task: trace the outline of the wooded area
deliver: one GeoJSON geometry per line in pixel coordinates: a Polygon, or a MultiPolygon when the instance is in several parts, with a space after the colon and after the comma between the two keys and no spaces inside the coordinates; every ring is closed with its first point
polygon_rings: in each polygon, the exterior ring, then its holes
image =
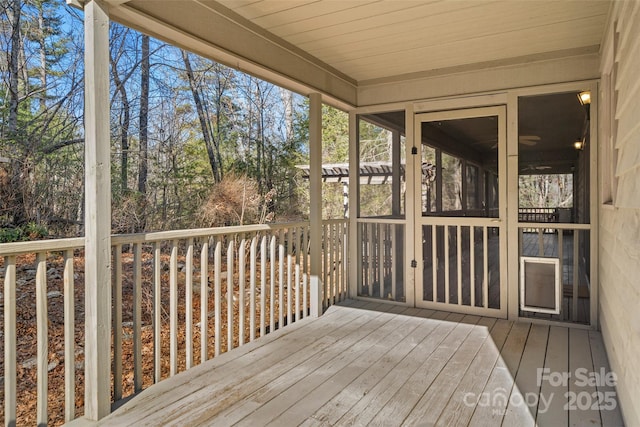
{"type": "MultiPolygon", "coordinates": [[[[307,217],[307,184],[300,178],[294,165],[308,163],[307,100],[296,94],[214,62],[160,42],[112,22],[110,47],[112,176],[113,233],[209,226],[223,226],[307,217]]],[[[0,241],[13,241],[55,236],[83,235],[84,154],[83,149],[83,14],[65,5],[63,0],[2,0],[1,17],[2,81],[0,127],[0,241]]],[[[348,146],[347,115],[326,106],[328,141],[326,160],[345,160],[348,146]]]]}

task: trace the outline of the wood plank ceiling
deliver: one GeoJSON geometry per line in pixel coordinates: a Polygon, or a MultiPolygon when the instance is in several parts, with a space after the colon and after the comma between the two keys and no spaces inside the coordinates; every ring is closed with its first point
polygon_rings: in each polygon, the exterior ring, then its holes
{"type": "MultiPolygon", "coordinates": [[[[519,1],[442,0],[216,0],[228,9],[359,82],[368,82],[379,79],[398,79],[417,73],[470,68],[480,68],[535,59],[569,56],[598,51],[604,29],[610,2],[590,0],[562,1],[555,0],[519,1]]],[[[213,3],[213,0],[200,0],[202,4],[213,3]]]]}

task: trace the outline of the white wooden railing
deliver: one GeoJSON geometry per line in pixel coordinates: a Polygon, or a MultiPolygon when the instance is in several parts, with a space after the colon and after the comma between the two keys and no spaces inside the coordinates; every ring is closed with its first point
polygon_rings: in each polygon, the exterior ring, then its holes
{"type": "MultiPolygon", "coordinates": [[[[309,313],[311,295],[309,275],[309,223],[289,223],[174,231],[112,236],[112,301],[104,302],[112,307],[112,401],[116,402],[161,380],[306,317],[309,313]]],[[[32,420],[40,424],[57,424],[74,419],[81,410],[83,397],[75,393],[77,383],[81,384],[84,338],[83,262],[84,238],[75,238],[0,245],[0,277],[5,287],[0,299],[3,303],[4,356],[2,374],[4,382],[4,404],[1,410],[5,426],[32,420]],[[18,394],[36,369],[36,389],[18,394]],[[59,312],[60,303],[63,307],[63,319],[50,317],[50,313],[59,312]],[[35,319],[30,318],[30,307],[35,307],[35,319]],[[36,355],[28,354],[35,341],[36,355]],[[30,337],[31,329],[36,330],[36,340],[30,337]]],[[[322,259],[323,307],[347,298],[347,220],[332,220],[323,222],[322,259]]]]}

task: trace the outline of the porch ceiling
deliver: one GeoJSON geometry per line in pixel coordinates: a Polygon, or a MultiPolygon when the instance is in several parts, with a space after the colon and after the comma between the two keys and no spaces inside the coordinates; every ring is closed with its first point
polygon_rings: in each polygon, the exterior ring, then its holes
{"type": "Polygon", "coordinates": [[[514,1],[352,0],[151,0],[111,0],[113,18],[182,46],[280,83],[277,76],[292,78],[294,83],[323,92],[349,104],[357,104],[355,96],[358,85],[401,80],[421,74],[478,69],[527,62],[531,60],[557,58],[598,52],[611,1],[580,0],[572,1],[543,0],[527,2],[514,1]],[[261,75],[265,68],[268,75],[261,75]]]}
{"type": "Polygon", "coordinates": [[[421,0],[377,1],[367,0],[319,1],[315,0],[261,1],[218,0],[224,5],[240,15],[358,81],[383,78],[391,78],[405,74],[488,62],[577,49],[598,49],[605,24],[609,3],[602,1],[547,1],[525,2],[503,1],[445,1],[421,0]]]}

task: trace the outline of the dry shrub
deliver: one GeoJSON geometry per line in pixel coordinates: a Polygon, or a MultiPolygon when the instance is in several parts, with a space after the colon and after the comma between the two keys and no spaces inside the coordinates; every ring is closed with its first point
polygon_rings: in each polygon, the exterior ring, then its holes
{"type": "Polygon", "coordinates": [[[144,219],[142,215],[142,210],[144,201],[144,197],[137,193],[130,193],[120,197],[119,199],[113,201],[112,206],[112,232],[117,234],[132,233],[136,232],[144,228],[144,219]]]}
{"type": "Polygon", "coordinates": [[[4,214],[9,211],[10,207],[15,196],[11,183],[10,176],[8,171],[4,165],[0,162],[0,218],[4,214]]]}
{"type": "Polygon", "coordinates": [[[245,175],[235,175],[229,174],[219,183],[214,186],[209,196],[199,211],[198,220],[200,226],[206,227],[232,226],[237,225],[263,223],[272,219],[272,214],[268,213],[268,207],[273,197],[273,189],[263,197],[259,194],[257,182],[245,175]]]}

